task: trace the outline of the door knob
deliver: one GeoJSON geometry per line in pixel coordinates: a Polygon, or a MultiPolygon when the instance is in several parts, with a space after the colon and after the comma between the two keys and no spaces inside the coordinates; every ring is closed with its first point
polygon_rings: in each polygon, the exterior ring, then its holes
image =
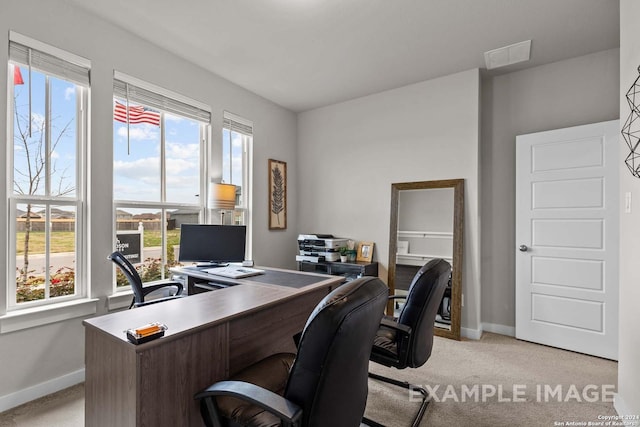
{"type": "Polygon", "coordinates": [[[520,245],[519,248],[520,251],[524,252],[528,251],[528,247],[525,245],[520,245]]]}

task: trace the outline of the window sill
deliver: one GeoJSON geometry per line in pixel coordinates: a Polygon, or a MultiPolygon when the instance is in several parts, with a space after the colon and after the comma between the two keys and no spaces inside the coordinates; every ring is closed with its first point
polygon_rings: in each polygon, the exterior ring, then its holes
{"type": "Polygon", "coordinates": [[[133,297],[133,293],[131,290],[125,291],[117,292],[107,297],[107,309],[110,311],[129,308],[133,297]]]}
{"type": "Polygon", "coordinates": [[[0,317],[0,334],[8,333],[70,319],[89,316],[97,313],[97,306],[99,299],[94,298],[92,299],[84,299],[27,309],[20,310],[8,313],[0,317]]]}

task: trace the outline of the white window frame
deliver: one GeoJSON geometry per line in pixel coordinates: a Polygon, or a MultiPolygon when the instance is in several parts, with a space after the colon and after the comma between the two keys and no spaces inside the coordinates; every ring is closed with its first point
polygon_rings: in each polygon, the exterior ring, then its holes
{"type": "MultiPolygon", "coordinates": [[[[9,301],[15,303],[17,290],[15,278],[16,266],[15,234],[16,229],[15,206],[27,199],[16,197],[13,191],[13,125],[13,98],[14,94],[13,73],[14,62],[24,65],[24,61],[13,61],[12,56],[15,52],[10,49],[7,80],[7,117],[6,140],[11,142],[6,146],[6,201],[5,208],[7,225],[6,262],[5,280],[0,282],[0,334],[8,333],[70,319],[89,316],[97,313],[98,299],[89,297],[88,257],[87,253],[88,231],[87,220],[89,213],[86,190],[87,186],[88,155],[90,120],[90,76],[91,62],[87,59],[15,32],[9,31],[9,42],[21,45],[35,53],[34,67],[45,74],[61,77],[77,83],[79,78],[84,84],[75,86],[83,88],[79,98],[81,113],[76,124],[78,138],[76,174],[76,198],[56,199],[53,204],[76,205],[76,242],[75,291],[74,296],[58,297],[52,300],[38,301],[10,305],[9,301]],[[41,61],[53,60],[48,67],[40,67],[41,61]]],[[[52,201],[39,199],[34,201],[38,203],[52,201]]]]}
{"type": "MultiPolygon", "coordinates": [[[[122,98],[123,84],[127,86],[125,90],[134,103],[160,110],[161,146],[161,199],[165,199],[166,195],[165,187],[166,183],[165,154],[166,142],[164,129],[165,119],[165,112],[189,118],[200,122],[200,194],[207,195],[208,157],[208,148],[211,138],[210,107],[200,102],[118,71],[114,71],[114,97],[122,98]]],[[[191,209],[198,210],[200,223],[204,223],[206,219],[207,203],[207,197],[200,197],[197,204],[167,202],[163,200],[159,202],[139,202],[127,200],[119,200],[114,197],[113,214],[114,233],[113,238],[113,247],[116,248],[116,231],[117,209],[146,209],[159,210],[163,212],[161,222],[166,225],[166,211],[174,209],[191,209]]],[[[121,299],[116,296],[131,293],[130,286],[117,287],[115,275],[113,275],[113,303],[110,302],[110,308],[116,308],[122,305],[121,299]]],[[[166,253],[167,247],[166,234],[163,234],[162,243],[162,264],[166,262],[166,253]]]]}
{"type": "MultiPolygon", "coordinates": [[[[88,131],[90,113],[89,108],[90,91],[89,78],[91,63],[86,59],[14,32],[10,32],[9,41],[29,55],[29,61],[33,57],[32,68],[43,74],[71,81],[76,84],[77,95],[76,152],[76,185],[74,197],[58,197],[47,195],[24,195],[14,194],[13,181],[14,168],[13,119],[14,108],[13,104],[14,90],[13,78],[14,62],[11,57],[12,48],[8,65],[7,92],[7,142],[7,174],[8,217],[6,289],[7,299],[0,314],[8,314],[0,319],[0,333],[48,323],[52,317],[41,314],[42,310],[62,311],[53,316],[57,320],[95,313],[95,300],[88,300],[88,284],[86,247],[88,239],[86,194],[88,131]],[[75,207],[75,244],[74,295],[51,298],[45,290],[45,298],[40,300],[17,303],[16,270],[16,204],[30,203],[41,205],[63,205],[75,207]],[[84,300],[93,304],[83,307],[76,300],[84,300]],[[23,314],[41,313],[30,317],[19,317],[23,314]],[[80,309],[64,309],[73,306],[80,309]]],[[[30,66],[22,61],[18,61],[19,65],[30,66]]],[[[45,273],[47,278],[49,274],[48,268],[45,273]]],[[[45,225],[49,230],[49,221],[45,225]]],[[[47,260],[50,253],[46,253],[47,260]]]]}
{"type": "MultiPolygon", "coordinates": [[[[224,110],[223,115],[223,128],[221,134],[223,146],[226,142],[224,136],[224,129],[241,134],[243,141],[243,158],[242,162],[243,172],[243,177],[242,196],[240,200],[241,204],[236,206],[234,210],[243,213],[244,221],[247,228],[246,255],[246,259],[253,259],[252,250],[252,210],[253,172],[253,122],[240,116],[224,110]]],[[[231,147],[229,147],[229,156],[231,156],[231,147]]],[[[231,164],[231,158],[228,160],[231,164]]],[[[224,170],[221,175],[224,176],[224,170]]]]}

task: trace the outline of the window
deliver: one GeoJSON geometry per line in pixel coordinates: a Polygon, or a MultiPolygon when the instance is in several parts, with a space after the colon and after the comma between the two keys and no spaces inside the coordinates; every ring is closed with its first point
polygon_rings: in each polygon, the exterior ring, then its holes
{"type": "MultiPolygon", "coordinates": [[[[204,222],[206,203],[207,168],[204,162],[209,133],[210,113],[207,108],[194,101],[117,72],[114,79],[114,201],[116,226],[115,246],[135,265],[144,281],[160,279],[169,276],[169,268],[177,263],[181,224],[204,222]]],[[[129,285],[118,270],[115,283],[120,287],[129,285]]]]}
{"type": "Polygon", "coordinates": [[[223,118],[222,149],[222,182],[236,185],[236,206],[232,214],[232,222],[236,224],[247,225],[247,256],[251,258],[251,224],[250,217],[251,195],[251,151],[253,139],[253,126],[252,122],[225,111],[223,118]]]}
{"type": "Polygon", "coordinates": [[[74,299],[86,296],[86,285],[84,249],[86,241],[85,215],[85,156],[87,140],[87,114],[90,62],[84,59],[12,32],[9,44],[8,140],[13,143],[7,144],[8,180],[12,185],[9,194],[10,220],[8,246],[8,310],[12,310],[74,299]]]}

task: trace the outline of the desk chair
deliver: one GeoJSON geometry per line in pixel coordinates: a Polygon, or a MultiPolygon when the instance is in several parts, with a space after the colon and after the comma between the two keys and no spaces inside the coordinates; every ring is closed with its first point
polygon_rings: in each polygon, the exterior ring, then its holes
{"type": "Polygon", "coordinates": [[[131,304],[129,308],[142,306],[165,301],[171,299],[182,297],[183,287],[182,283],[172,280],[161,280],[143,283],[138,273],[135,268],[126,258],[122,253],[115,251],[106,258],[117,264],[116,265],[125,275],[130,285],[134,295],[131,304]],[[150,293],[154,291],[166,287],[173,287],[177,288],[175,294],[162,298],[156,298],[145,302],[145,297],[150,293]]]}
{"type": "MultiPolygon", "coordinates": [[[[385,316],[376,335],[370,358],[374,362],[399,369],[420,367],[429,359],[432,350],[435,318],[449,280],[451,269],[450,264],[442,259],[432,259],[417,272],[411,283],[406,299],[398,318],[385,316]]],[[[418,426],[426,410],[429,400],[428,393],[424,388],[391,378],[371,373],[369,377],[411,390],[418,390],[422,395],[421,405],[412,423],[413,427],[418,426]]],[[[364,420],[369,425],[378,426],[380,425],[370,420],[364,420]]]]}
{"type": "Polygon", "coordinates": [[[364,412],[368,391],[367,374],[371,345],[384,311],[389,290],[379,278],[361,277],[339,287],[326,296],[316,307],[307,321],[302,333],[297,354],[282,353],[271,356],[245,369],[229,381],[217,382],[194,397],[200,400],[203,418],[207,427],[234,426],[318,426],[347,427],[359,426],[364,412]]]}

